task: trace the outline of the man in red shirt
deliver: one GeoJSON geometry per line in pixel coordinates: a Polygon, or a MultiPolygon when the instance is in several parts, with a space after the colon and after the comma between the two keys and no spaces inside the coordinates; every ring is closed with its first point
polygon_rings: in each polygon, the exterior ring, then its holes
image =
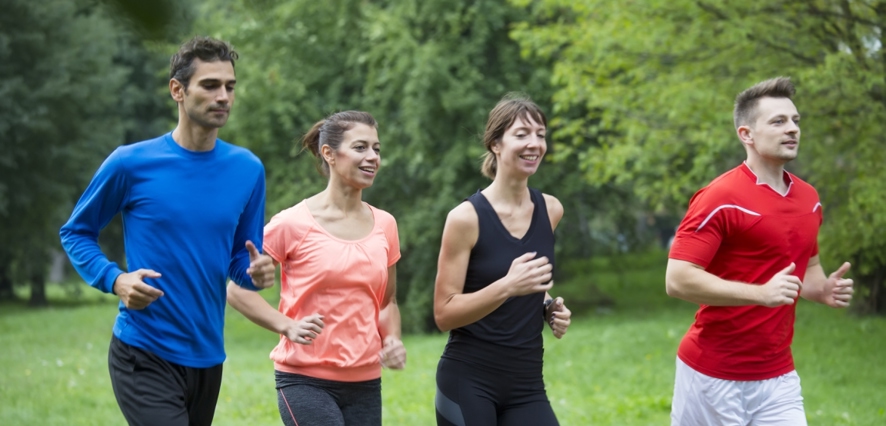
{"type": "Polygon", "coordinates": [[[822,208],[816,189],[784,169],[785,164],[796,158],[800,139],[799,114],[791,99],[796,91],[788,78],[780,77],[759,83],[737,95],[733,117],[737,133],[748,155],[744,163],[718,177],[692,197],[688,210],[677,231],[669,256],[666,277],[667,295],[700,304],[695,321],[682,340],[677,355],[677,368],[671,418],[674,425],[806,425],[799,378],[795,370],[790,349],[795,315],[795,302],[800,297],[836,308],[848,307],[853,291],[853,281],[842,277],[851,268],[848,262],[827,277],[819,261],[817,235],[822,219],[822,208]]]}

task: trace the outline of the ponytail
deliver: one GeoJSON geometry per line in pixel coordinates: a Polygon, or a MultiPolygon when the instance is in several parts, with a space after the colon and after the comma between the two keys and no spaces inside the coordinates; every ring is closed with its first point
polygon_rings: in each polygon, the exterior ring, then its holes
{"type": "Polygon", "coordinates": [[[316,158],[320,160],[316,165],[317,170],[324,176],[328,176],[328,165],[322,157],[320,150],[320,137],[321,129],[325,122],[325,120],[320,120],[312,126],[312,127],[302,138],[302,150],[307,150],[316,158]]]}
{"type": "Polygon", "coordinates": [[[496,174],[497,168],[497,160],[495,155],[492,151],[487,151],[484,155],[483,164],[482,162],[481,170],[482,174],[490,179],[494,179],[496,174]]]}

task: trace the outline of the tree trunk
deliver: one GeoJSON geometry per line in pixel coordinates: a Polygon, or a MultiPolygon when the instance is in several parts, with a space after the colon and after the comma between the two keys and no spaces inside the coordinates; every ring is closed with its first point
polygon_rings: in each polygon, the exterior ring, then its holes
{"type": "Polygon", "coordinates": [[[31,290],[29,305],[33,307],[39,307],[48,306],[48,300],[46,296],[46,273],[39,269],[31,274],[30,284],[31,290]]]}
{"type": "Polygon", "coordinates": [[[871,300],[871,314],[886,314],[886,290],[883,289],[886,287],[886,265],[881,265],[871,277],[872,279],[870,283],[871,287],[871,292],[870,296],[871,300]]]}
{"type": "Polygon", "coordinates": [[[4,263],[5,264],[0,264],[0,300],[11,300],[15,298],[12,281],[9,276],[9,270],[8,265],[4,263]]]}
{"type": "Polygon", "coordinates": [[[861,275],[853,278],[856,288],[856,296],[853,298],[852,307],[853,312],[859,315],[882,315],[886,314],[886,265],[880,265],[869,274],[861,275]],[[861,287],[868,291],[863,298],[857,293],[861,287]]]}

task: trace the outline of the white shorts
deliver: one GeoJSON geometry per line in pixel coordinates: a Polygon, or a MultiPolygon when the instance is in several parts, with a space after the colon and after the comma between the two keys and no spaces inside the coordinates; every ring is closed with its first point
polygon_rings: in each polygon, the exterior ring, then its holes
{"type": "Polygon", "coordinates": [[[800,378],[795,371],[770,379],[758,381],[738,381],[717,379],[697,372],[678,358],[671,415],[671,426],[807,426],[801,393],[800,378]]]}

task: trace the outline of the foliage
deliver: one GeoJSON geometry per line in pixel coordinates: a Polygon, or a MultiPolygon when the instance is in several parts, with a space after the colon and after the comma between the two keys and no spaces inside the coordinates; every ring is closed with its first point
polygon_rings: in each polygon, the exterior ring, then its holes
{"type": "MultiPolygon", "coordinates": [[[[102,11],[87,2],[55,0],[44,2],[38,7],[29,1],[12,0],[4,4],[4,13],[0,19],[0,120],[0,220],[0,239],[6,242],[0,252],[0,271],[8,273],[16,266],[18,280],[42,287],[49,247],[58,246],[58,228],[64,220],[66,201],[85,185],[85,180],[98,164],[96,159],[120,141],[124,125],[115,111],[120,103],[116,96],[125,78],[125,69],[114,64],[114,54],[118,48],[117,41],[105,36],[114,29],[102,11]]],[[[40,293],[36,292],[35,303],[41,303],[40,293]]]]}
{"type": "MultiPolygon", "coordinates": [[[[11,281],[32,284],[32,304],[45,304],[42,291],[50,252],[59,250],[58,231],[79,195],[100,163],[116,146],[155,136],[170,128],[170,101],[164,90],[167,80],[163,76],[168,54],[158,54],[162,45],[186,24],[188,3],[164,1],[151,3],[156,8],[148,14],[171,22],[159,26],[127,2],[116,0],[96,1],[92,0],[31,2],[13,0],[6,3],[0,22],[0,130],[0,219],[4,224],[0,237],[10,243],[0,249],[0,297],[10,297],[11,281]],[[144,43],[136,36],[151,35],[144,43]],[[167,19],[178,10],[175,20],[167,19]]],[[[100,238],[110,257],[122,262],[122,237],[119,219],[100,238]]]]}
{"type": "Polygon", "coordinates": [[[660,1],[546,0],[539,2],[512,0],[513,5],[530,8],[538,19],[520,24],[512,33],[526,56],[553,59],[554,112],[573,115],[562,120],[558,137],[570,155],[577,155],[588,184],[629,184],[655,211],[679,211],[694,191],[744,158],[731,123],[731,101],[739,91],[761,80],[779,75],[791,75],[799,89],[795,100],[804,118],[804,155],[789,167],[818,188],[825,207],[826,220],[820,236],[827,269],[836,269],[837,260],[852,260],[854,275],[868,297],[857,301],[864,311],[886,309],[886,242],[880,237],[886,234],[886,200],[883,196],[886,169],[880,166],[886,155],[881,137],[886,113],[886,62],[882,51],[886,1],[794,0],[775,4],[765,1],[686,0],[660,1]]]}

